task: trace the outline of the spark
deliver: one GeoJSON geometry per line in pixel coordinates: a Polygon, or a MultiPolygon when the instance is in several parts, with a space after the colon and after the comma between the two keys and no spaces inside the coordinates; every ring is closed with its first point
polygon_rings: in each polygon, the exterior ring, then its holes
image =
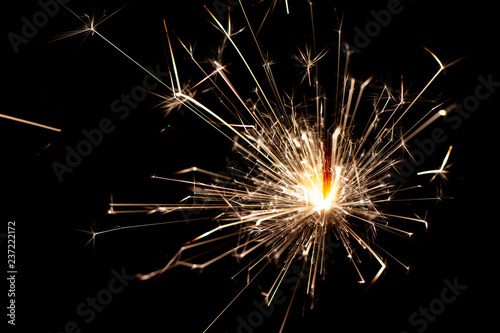
{"type": "Polygon", "coordinates": [[[430,170],[416,173],[419,175],[434,174],[430,181],[431,182],[439,175],[441,175],[446,180],[446,176],[447,170],[445,170],[446,166],[447,163],[452,150],[453,146],[450,146],[444,158],[440,168],[435,170],[430,170]]]}
{"type": "Polygon", "coordinates": [[[11,120],[26,124],[42,128],[57,132],[61,132],[61,129],[45,125],[31,121],[3,114],[0,114],[1,119],[2,118],[11,120]]]}
{"type": "MultiPolygon", "coordinates": [[[[192,185],[196,189],[190,199],[205,202],[200,205],[181,204],[163,205],[164,210],[222,210],[217,219],[220,224],[186,243],[162,269],[138,276],[142,281],[162,274],[167,270],[180,266],[202,269],[228,256],[245,257],[260,250],[263,254],[250,261],[247,276],[249,283],[256,277],[250,273],[260,265],[267,265],[268,258],[281,259],[283,268],[266,294],[270,303],[291,263],[301,257],[312,267],[306,291],[313,296],[318,275],[324,274],[324,264],[320,256],[326,236],[330,231],[343,243],[353,263],[362,283],[367,283],[357,263],[360,259],[355,250],[355,243],[367,251],[379,264],[379,269],[371,279],[369,286],[376,281],[387,267],[384,259],[375,248],[379,246],[371,241],[370,233],[377,229],[388,229],[409,237],[413,234],[388,225],[388,219],[421,222],[427,230],[427,222],[419,218],[384,213],[378,206],[391,198],[391,186],[384,182],[383,178],[396,163],[391,157],[409,140],[444,114],[431,110],[397,142],[393,138],[397,124],[443,69],[441,62],[429,51],[439,64],[439,69],[395,122],[389,122],[405,103],[399,101],[393,109],[388,106],[393,97],[387,89],[383,89],[375,103],[373,120],[359,139],[352,136],[354,125],[353,117],[359,107],[364,90],[374,77],[371,77],[359,85],[345,74],[340,92],[340,123],[330,135],[322,118],[310,123],[305,117],[297,116],[297,109],[285,106],[275,88],[271,93],[277,102],[273,102],[234,41],[231,33],[210,13],[218,28],[236,51],[256,86],[261,108],[246,104],[227,76],[219,71],[228,91],[221,96],[229,101],[231,94],[240,106],[252,120],[251,124],[241,123],[242,130],[226,121],[215,111],[196,98],[180,92],[179,74],[170,38],[169,42],[173,79],[178,88],[172,85],[173,97],[196,114],[208,118],[211,125],[218,123],[229,129],[237,139],[233,139],[218,129],[235,144],[237,150],[254,164],[250,170],[233,179],[220,179],[216,184],[199,181],[164,179],[192,185]],[[182,258],[185,253],[227,237],[236,237],[236,244],[204,262],[192,262],[182,258]],[[390,115],[384,126],[379,128],[378,122],[384,113],[390,115]],[[369,140],[375,134],[375,140],[369,140]]],[[[307,67],[315,66],[324,54],[312,56],[309,48],[300,55],[304,60],[308,60],[307,67]]],[[[269,66],[266,71],[268,82],[275,82],[269,66]]],[[[213,176],[213,173],[193,168],[185,171],[194,171],[213,176]]],[[[216,86],[217,91],[223,91],[224,87],[216,86]]],[[[289,104],[294,105],[293,99],[289,98],[289,104]]]]}
{"type": "Polygon", "coordinates": [[[77,14],[64,4],[61,4],[64,8],[80,21],[83,23],[83,26],[78,29],[73,30],[62,34],[54,38],[54,41],[82,34],[85,36],[84,41],[89,35],[93,36],[95,35],[99,37],[111,46],[125,57],[132,62],[142,70],[148,74],[162,85],[167,89],[170,90],[170,87],[167,85],[160,79],[139,63],[131,57],[125,52],[120,48],[109,40],[99,32],[97,30],[98,27],[125,7],[123,6],[115,11],[109,15],[104,14],[98,19],[95,18],[95,14],[91,15],[85,14],[81,16],[77,14]]]}
{"type": "Polygon", "coordinates": [[[306,46],[306,47],[305,51],[299,49],[299,54],[301,55],[295,55],[293,56],[300,64],[302,66],[305,68],[304,71],[305,72],[301,82],[302,83],[305,79],[307,76],[309,85],[310,86],[312,85],[311,78],[311,71],[312,69],[319,60],[325,56],[326,52],[325,50],[322,51],[312,59],[311,57],[311,53],[310,46],[306,46]]]}
{"type": "Polygon", "coordinates": [[[96,19],[95,14],[90,15],[88,14],[81,15],[81,16],[77,14],[64,4],[62,3],[58,3],[62,6],[70,13],[79,20],[83,23],[83,26],[77,29],[62,33],[52,38],[52,41],[58,41],[67,38],[76,36],[81,34],[85,35],[84,40],[90,35],[93,36],[97,31],[96,29],[103,23],[113,16],[126,6],[123,6],[115,11],[109,15],[103,12],[102,16],[96,19]]]}
{"type": "MultiPolygon", "coordinates": [[[[191,88],[182,84],[173,44],[165,21],[164,24],[168,43],[170,84],[160,81],[167,90],[162,107],[168,112],[181,106],[193,112],[234,144],[234,149],[242,155],[245,165],[233,169],[229,177],[195,167],[179,171],[177,175],[193,173],[193,181],[157,176],[152,178],[190,185],[194,193],[177,203],[110,203],[110,214],[130,213],[165,214],[182,211],[216,211],[215,217],[194,219],[207,224],[207,230],[188,242],[159,270],[136,276],[142,280],[150,279],[178,266],[202,269],[227,257],[249,258],[245,267],[247,283],[237,298],[273,259],[281,268],[265,293],[269,305],[292,263],[302,259],[304,267],[309,266],[306,293],[314,298],[317,280],[325,275],[325,247],[327,235],[331,234],[342,244],[362,284],[370,286],[377,281],[387,267],[385,254],[408,270],[410,268],[375,242],[378,230],[386,230],[408,238],[413,234],[400,227],[400,222],[416,222],[428,229],[428,222],[415,215],[409,216],[393,214],[385,210],[396,194],[406,189],[393,187],[386,178],[400,161],[395,156],[398,151],[406,149],[406,143],[447,112],[432,106],[407,132],[399,134],[399,124],[445,67],[435,54],[425,49],[437,61],[438,69],[410,103],[405,101],[403,82],[399,98],[385,86],[377,91],[373,75],[361,82],[349,76],[348,59],[342,71],[340,64],[341,30],[338,30],[337,74],[333,102],[328,101],[318,81],[319,64],[326,59],[326,48],[318,53],[315,46],[301,49],[295,57],[306,70],[299,87],[306,78],[314,93],[311,106],[307,98],[301,103],[277,86],[272,67],[257,40],[262,24],[255,34],[242,2],[239,2],[249,31],[264,64],[265,81],[261,80],[239,47],[229,21],[227,28],[207,9],[214,26],[223,34],[223,42],[216,59],[209,61],[213,69],[208,69],[194,57],[192,48],[180,41],[181,46],[205,76],[191,88]],[[232,47],[252,84],[256,101],[245,98],[234,86],[221,57],[225,47],[232,47]],[[195,88],[208,85],[203,91],[213,91],[224,108],[236,117],[236,121],[228,120],[220,108],[203,102],[195,88]],[[378,270],[367,279],[360,265],[366,256],[378,263],[378,270]],[[188,253],[208,246],[213,248],[201,254],[215,251],[209,259],[197,254],[185,259],[188,253]],[[214,181],[194,179],[196,172],[214,181]],[[367,90],[375,97],[366,106],[367,90]],[[369,107],[371,111],[368,122],[362,116],[369,107]],[[224,240],[227,246],[214,246],[224,240]],[[223,81],[216,83],[216,75],[223,81]],[[336,118],[332,125],[329,118],[336,118]]],[[[91,19],[84,30],[101,38],[148,74],[155,76],[96,30],[98,24],[91,19]]],[[[420,173],[443,174],[450,153],[451,146],[441,168],[420,173]]],[[[106,232],[146,226],[138,225],[92,233],[93,237],[106,232]]],[[[219,314],[207,329],[226,311],[234,299],[219,314]]]]}

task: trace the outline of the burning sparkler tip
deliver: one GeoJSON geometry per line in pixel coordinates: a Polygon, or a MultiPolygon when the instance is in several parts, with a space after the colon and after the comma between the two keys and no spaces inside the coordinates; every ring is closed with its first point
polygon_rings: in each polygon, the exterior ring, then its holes
{"type": "MultiPolygon", "coordinates": [[[[171,59],[170,88],[157,78],[170,92],[162,104],[167,111],[183,106],[195,113],[234,143],[234,149],[241,153],[250,168],[230,166],[231,175],[224,175],[193,167],[176,172],[177,175],[193,172],[214,177],[215,183],[202,182],[194,179],[190,181],[160,177],[153,174],[151,178],[186,183],[194,187],[193,194],[176,205],[146,205],[142,211],[149,213],[189,212],[193,209],[216,209],[222,212],[213,218],[219,225],[184,243],[180,250],[163,269],[145,275],[139,274],[134,276],[141,281],[160,275],[168,269],[181,265],[194,269],[203,268],[225,256],[233,255],[240,259],[258,249],[263,249],[265,258],[283,259],[287,268],[296,259],[311,260],[312,281],[308,283],[307,290],[313,296],[317,270],[322,271],[321,251],[325,251],[325,240],[330,231],[343,242],[347,255],[359,274],[359,284],[367,283],[357,265],[362,261],[356,250],[363,249],[380,264],[380,269],[368,285],[367,290],[381,275],[387,266],[382,257],[370,247],[378,227],[394,230],[387,218],[403,219],[424,223],[427,232],[427,222],[419,218],[393,215],[378,207],[379,203],[393,202],[393,185],[383,181],[397,163],[393,157],[411,138],[449,110],[433,108],[431,118],[398,139],[395,127],[444,68],[437,56],[425,47],[441,67],[398,118],[393,117],[405,102],[401,83],[401,100],[397,100],[388,87],[384,87],[374,105],[370,105],[368,110],[373,110],[373,117],[362,120],[368,124],[364,132],[352,130],[358,126],[353,121],[365,107],[360,102],[364,99],[363,91],[373,79],[373,75],[361,84],[349,75],[347,64],[343,74],[338,64],[337,91],[332,108],[339,111],[339,124],[325,123],[328,100],[321,90],[317,77],[319,62],[328,52],[325,48],[318,53],[310,46],[298,50],[299,54],[294,57],[303,68],[302,80],[315,87],[316,112],[298,116],[295,101],[290,97],[282,95],[275,83],[269,62],[261,52],[266,68],[266,82],[270,84],[275,101],[254,73],[232,37],[231,24],[226,29],[210,10],[204,6],[224,36],[233,46],[252,80],[258,101],[246,102],[225,73],[226,67],[218,60],[211,61],[215,69],[206,70],[195,60],[192,50],[183,45],[205,76],[192,88],[182,87],[168,30],[164,21],[171,59]],[[179,259],[183,251],[236,235],[238,244],[214,258],[201,264],[179,259]],[[235,124],[197,98],[193,89],[204,84],[221,93],[216,96],[237,119],[235,124]],[[236,232],[214,237],[209,236],[235,227],[240,229],[236,232]],[[223,78],[224,85],[215,82],[214,76],[223,78]],[[288,97],[291,103],[284,103],[288,97]]],[[[417,174],[443,174],[452,147],[451,145],[440,169],[421,172],[417,174]]],[[[96,30],[92,22],[87,28],[124,54],[96,30]]],[[[265,297],[271,302],[268,296],[277,290],[281,280],[278,276],[273,288],[265,297]]],[[[122,213],[111,206],[107,214],[122,213]]],[[[395,229],[410,238],[414,233],[395,229]]],[[[127,56],[131,60],[151,75],[149,71],[127,56]]]]}

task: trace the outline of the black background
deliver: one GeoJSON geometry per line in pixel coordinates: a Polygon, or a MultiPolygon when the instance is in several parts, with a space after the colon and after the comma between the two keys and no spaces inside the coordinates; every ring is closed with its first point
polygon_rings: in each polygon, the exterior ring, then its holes
{"type": "MultiPolygon", "coordinates": [[[[63,129],[60,133],[0,119],[2,159],[0,216],[5,226],[9,220],[16,220],[17,284],[17,328],[28,326],[43,332],[61,332],[68,321],[75,321],[84,332],[127,331],[201,332],[242,288],[244,277],[234,282],[229,278],[240,269],[235,260],[225,260],[200,272],[179,268],[154,281],[132,282],[88,324],[75,311],[78,305],[108,286],[113,269],[131,274],[161,268],[183,243],[204,230],[195,222],[122,231],[102,235],[85,247],[90,235],[77,230],[105,230],[111,227],[166,221],[170,216],[107,215],[111,194],[115,202],[176,202],[190,192],[182,186],[149,178],[153,174],[171,177],[175,171],[195,165],[212,171],[224,170],[231,147],[219,134],[187,110],[174,111],[167,118],[155,107],[160,100],[151,94],[122,121],[109,108],[113,101],[142,83],[145,73],[97,36],[78,36],[55,42],[47,42],[52,36],[76,28],[81,22],[62,8],[17,55],[4,37],[3,113],[63,129]],[[95,128],[103,118],[111,118],[116,128],[60,183],[50,165],[54,161],[64,162],[66,145],[75,146],[82,138],[81,130],[95,128]]],[[[314,310],[302,312],[303,300],[298,297],[284,332],[318,331],[327,332],[402,331],[415,332],[407,317],[440,295],[445,278],[468,287],[428,328],[425,332],[452,332],[468,325],[485,331],[496,327],[494,317],[497,296],[497,156],[498,93],[489,98],[455,130],[443,121],[436,125],[446,129],[448,138],[427,161],[423,168],[438,168],[449,145],[453,145],[449,182],[443,187],[445,195],[455,199],[428,205],[429,233],[419,232],[400,255],[412,266],[409,274],[392,260],[387,271],[369,291],[357,285],[355,273],[340,250],[335,253],[328,279],[320,285],[319,300],[314,310]]],[[[402,1],[403,10],[351,60],[352,73],[364,79],[376,71],[380,78],[398,87],[400,74],[404,74],[408,89],[415,94],[438,68],[422,47],[427,47],[446,63],[465,57],[438,79],[425,97],[456,103],[475,92],[479,75],[499,81],[498,62],[496,8],[477,1],[466,4],[460,2],[402,1]]],[[[141,64],[166,68],[164,20],[185,41],[195,41],[203,58],[222,35],[208,23],[209,16],[202,4],[216,12],[211,1],[122,1],[72,1],[67,5],[77,13],[109,13],[127,4],[98,30],[141,64]]],[[[344,15],[343,29],[346,42],[355,39],[355,27],[364,28],[373,18],[369,11],[387,8],[386,0],[367,4],[354,2],[316,3],[315,12],[318,46],[331,45],[336,39],[337,17],[344,15]]],[[[284,3],[278,5],[270,24],[273,32],[262,36],[264,46],[279,55],[282,48],[289,55],[289,41],[301,42],[310,35],[308,5],[292,2],[290,16],[285,15],[284,3]]],[[[252,302],[259,299],[259,283],[249,288],[218,321],[213,332],[237,332],[237,315],[245,318],[256,309],[252,302]]],[[[41,9],[35,1],[5,9],[5,34],[21,31],[23,16],[30,17],[41,9]]],[[[254,332],[278,332],[287,305],[282,305],[254,332]]],[[[249,10],[251,19],[261,17],[267,1],[249,10]]],[[[185,78],[198,76],[193,66],[179,65],[185,78]]],[[[236,6],[232,13],[236,28],[245,25],[236,6]]],[[[288,78],[300,81],[300,74],[283,73],[281,81],[286,87],[288,78]]],[[[252,89],[252,84],[231,73],[242,89],[252,89]]],[[[248,43],[242,49],[253,52],[256,48],[248,43]]]]}

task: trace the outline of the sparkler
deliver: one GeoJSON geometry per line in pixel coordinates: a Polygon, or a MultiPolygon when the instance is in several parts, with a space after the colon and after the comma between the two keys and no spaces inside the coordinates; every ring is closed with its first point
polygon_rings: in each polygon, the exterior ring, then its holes
{"type": "MultiPolygon", "coordinates": [[[[314,297],[318,279],[325,275],[325,249],[327,236],[331,234],[341,242],[359,276],[359,282],[373,284],[387,267],[383,254],[410,268],[381,248],[375,241],[378,230],[385,230],[409,237],[413,234],[399,226],[406,221],[419,223],[427,230],[427,222],[417,216],[404,216],[390,213],[385,208],[402,188],[393,187],[387,178],[399,161],[394,155],[404,149],[410,140],[446,112],[434,105],[407,131],[399,131],[401,121],[445,67],[431,51],[426,49],[439,67],[412,101],[406,101],[402,82],[400,95],[395,94],[386,86],[367,97],[366,90],[374,90],[373,76],[361,82],[349,76],[348,58],[344,69],[340,70],[341,30],[338,31],[337,86],[330,100],[318,81],[319,63],[328,51],[316,52],[316,46],[301,48],[295,58],[305,69],[299,86],[307,85],[314,91],[313,102],[302,105],[293,95],[284,94],[276,82],[272,67],[260,46],[244,7],[240,2],[248,30],[255,42],[263,65],[265,80],[261,79],[238,46],[230,19],[226,27],[207,9],[223,39],[217,58],[210,61],[211,69],[196,59],[192,47],[178,41],[204,76],[199,82],[191,86],[182,85],[173,44],[165,23],[170,61],[171,81],[168,85],[157,79],[168,89],[161,106],[167,111],[182,106],[200,117],[234,144],[246,165],[233,169],[230,177],[197,168],[182,169],[178,174],[201,174],[214,177],[217,181],[185,180],[154,176],[154,178],[182,183],[192,187],[193,194],[175,204],[111,203],[109,214],[138,212],[167,214],[176,211],[215,211],[216,226],[184,244],[163,268],[137,277],[142,280],[150,279],[178,266],[202,269],[226,257],[250,258],[248,263],[238,274],[246,271],[247,287],[272,260],[281,268],[265,293],[266,301],[270,304],[292,263],[302,259],[304,271],[308,271],[306,293],[314,297]],[[229,65],[223,65],[221,54],[227,46],[235,51],[255,89],[255,98],[249,101],[237,90],[227,73],[229,65]],[[361,260],[360,249],[376,260],[379,269],[367,280],[358,264],[361,260]],[[197,88],[208,86],[217,96],[221,104],[214,106],[204,104],[198,96],[197,88]],[[186,258],[187,253],[210,246],[209,252],[218,251],[205,260],[198,253],[186,258]],[[227,110],[236,117],[234,124],[221,115],[227,110]],[[368,107],[371,113],[367,120],[362,118],[368,107]]],[[[88,15],[84,29],[79,31],[97,35],[153,77],[147,70],[96,30],[97,24],[88,15]]],[[[450,151],[439,170],[431,170],[426,173],[443,173],[450,151]]],[[[91,232],[94,236],[107,231],[91,232]]]]}

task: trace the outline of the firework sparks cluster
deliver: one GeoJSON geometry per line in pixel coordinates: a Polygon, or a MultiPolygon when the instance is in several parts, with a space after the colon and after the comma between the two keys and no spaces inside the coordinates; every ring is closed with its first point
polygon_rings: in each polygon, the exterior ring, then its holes
{"type": "MultiPolygon", "coordinates": [[[[393,213],[387,207],[402,188],[395,188],[387,179],[399,161],[395,156],[404,151],[409,140],[447,112],[434,105],[408,130],[401,130],[401,120],[445,67],[432,52],[427,50],[437,63],[437,70],[414,98],[408,101],[401,82],[401,92],[394,92],[386,86],[374,84],[374,76],[360,82],[349,75],[349,48],[342,41],[340,28],[338,34],[336,71],[331,78],[337,85],[332,91],[323,89],[319,81],[320,63],[331,50],[316,51],[316,47],[299,48],[294,57],[304,71],[299,86],[314,93],[308,96],[286,93],[276,82],[272,64],[262,50],[250,20],[246,19],[246,31],[233,31],[230,19],[225,27],[209,10],[214,26],[221,32],[222,40],[216,56],[207,63],[196,58],[192,47],[179,41],[180,45],[204,76],[200,81],[191,85],[182,84],[182,75],[176,62],[181,58],[174,51],[174,41],[166,26],[171,82],[161,82],[167,91],[162,97],[162,108],[168,112],[182,107],[198,115],[234,144],[234,148],[241,156],[241,163],[228,177],[194,167],[179,172],[179,174],[202,174],[214,180],[186,180],[154,177],[184,183],[192,187],[193,194],[175,204],[111,203],[110,213],[142,212],[167,214],[175,211],[208,210],[215,212],[209,220],[216,221],[216,226],[188,242],[159,270],[138,277],[149,279],[177,266],[203,268],[225,257],[249,258],[241,272],[246,272],[248,284],[271,262],[276,262],[281,269],[265,294],[267,302],[271,302],[291,264],[301,259],[307,273],[307,293],[314,295],[317,280],[325,274],[325,249],[327,236],[331,235],[341,243],[359,275],[359,282],[374,283],[386,268],[385,258],[390,257],[408,268],[374,242],[380,229],[409,237],[412,233],[399,226],[409,221],[419,224],[424,231],[428,223],[411,212],[404,216],[393,213]],[[230,65],[225,65],[222,54],[227,47],[233,49],[244,69],[253,90],[253,98],[249,99],[235,87],[229,74],[230,65]],[[238,33],[249,33],[254,41],[263,66],[259,68],[252,68],[237,43],[238,33]],[[362,257],[364,253],[375,259],[379,267],[374,275],[366,279],[358,264],[362,257]],[[214,105],[204,104],[197,91],[214,92],[220,104],[214,105]],[[205,247],[214,251],[206,261],[195,255],[185,258],[187,253],[205,247]],[[235,116],[230,121],[224,115],[229,113],[235,116]]],[[[93,18],[77,16],[85,23],[85,28],[67,35],[85,32],[100,37],[143,69],[148,71],[98,32],[93,18]]],[[[421,172],[435,174],[443,173],[450,151],[440,169],[421,172]]],[[[245,19],[247,14],[241,5],[245,19]]]]}

